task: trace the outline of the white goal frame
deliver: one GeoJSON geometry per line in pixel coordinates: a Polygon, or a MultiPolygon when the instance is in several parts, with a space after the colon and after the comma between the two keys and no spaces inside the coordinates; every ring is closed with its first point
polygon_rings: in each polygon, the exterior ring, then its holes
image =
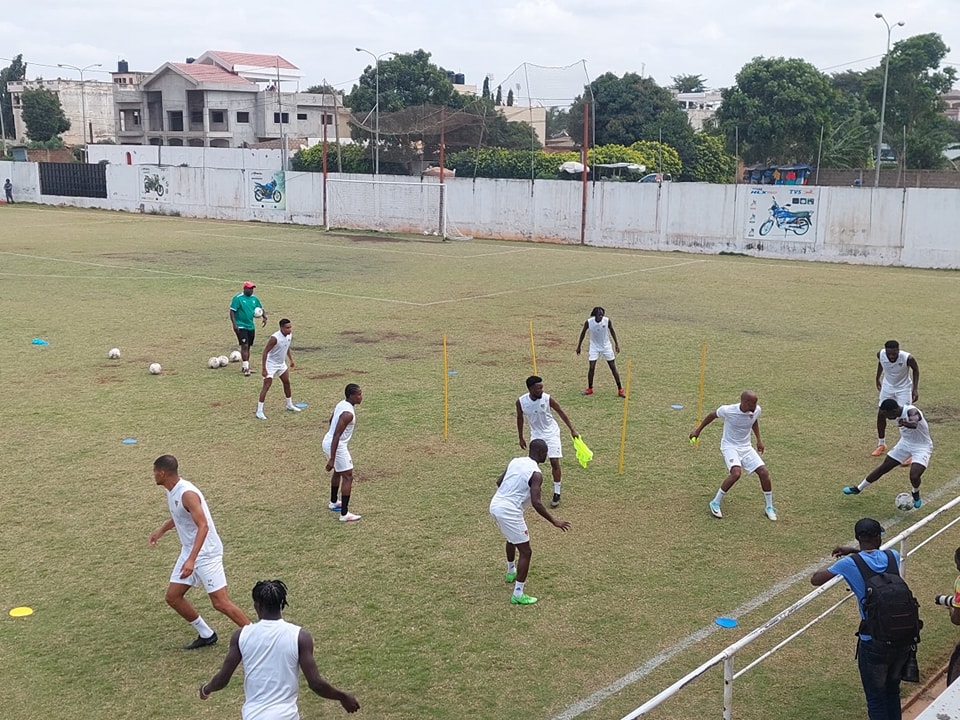
{"type": "Polygon", "coordinates": [[[431,235],[447,238],[446,203],[446,185],[438,182],[416,182],[375,179],[336,178],[328,177],[325,182],[326,204],[325,229],[342,228],[390,232],[431,235]]]}

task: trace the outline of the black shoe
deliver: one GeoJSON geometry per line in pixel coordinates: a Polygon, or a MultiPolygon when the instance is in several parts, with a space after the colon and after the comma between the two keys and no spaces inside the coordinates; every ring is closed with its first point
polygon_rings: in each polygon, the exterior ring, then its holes
{"type": "Polygon", "coordinates": [[[557,508],[560,504],[560,494],[555,493],[552,498],[550,505],[551,508],[557,508]]]}
{"type": "Polygon", "coordinates": [[[192,650],[207,646],[211,646],[217,643],[218,637],[216,633],[207,638],[199,636],[196,639],[190,643],[184,646],[184,650],[192,650]]]}

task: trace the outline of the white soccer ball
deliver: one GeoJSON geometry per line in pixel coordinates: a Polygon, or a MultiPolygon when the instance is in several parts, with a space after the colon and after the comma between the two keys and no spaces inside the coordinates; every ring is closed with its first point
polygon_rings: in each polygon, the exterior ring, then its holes
{"type": "Polygon", "coordinates": [[[254,311],[254,317],[258,318],[262,317],[264,312],[262,307],[256,307],[254,311]]]}
{"type": "Polygon", "coordinates": [[[220,367],[226,367],[229,363],[229,357],[226,355],[220,355],[217,359],[218,363],[220,367]]]}
{"type": "Polygon", "coordinates": [[[241,351],[235,350],[229,354],[228,358],[230,362],[240,362],[242,359],[241,351]]]}
{"type": "Polygon", "coordinates": [[[150,374],[157,375],[161,374],[162,368],[159,363],[153,363],[149,365],[149,370],[150,374]]]}
{"type": "Polygon", "coordinates": [[[208,367],[212,369],[219,369],[220,365],[219,357],[213,356],[208,359],[208,367]]]}
{"type": "Polygon", "coordinates": [[[119,348],[111,348],[108,352],[108,359],[119,359],[121,354],[119,348]]]}
{"type": "Polygon", "coordinates": [[[906,492],[901,492],[895,498],[895,504],[896,508],[902,511],[912,510],[914,507],[914,501],[912,495],[906,492]]]}

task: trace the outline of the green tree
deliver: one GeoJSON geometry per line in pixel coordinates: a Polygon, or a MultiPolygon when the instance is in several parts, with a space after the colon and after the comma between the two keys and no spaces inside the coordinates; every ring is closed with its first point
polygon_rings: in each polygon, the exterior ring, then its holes
{"type": "Polygon", "coordinates": [[[500,106],[502,105],[502,86],[498,85],[496,91],[495,101],[495,105],[500,106]]]}
{"type": "Polygon", "coordinates": [[[22,115],[26,130],[27,137],[32,140],[40,142],[47,142],[70,129],[70,121],[66,118],[58,97],[55,93],[42,88],[24,90],[21,97],[22,105],[22,115]]]}
{"type": "MultiPolygon", "coordinates": [[[[342,144],[339,150],[342,164],[342,171],[346,173],[363,174],[372,172],[373,168],[369,155],[363,146],[355,144],[342,144]]],[[[319,143],[313,146],[297,152],[292,159],[291,164],[292,169],[297,171],[322,172],[323,143],[319,143]]],[[[335,144],[328,142],[328,170],[332,172],[336,170],[337,156],[337,148],[335,144]]]]}
{"type": "Polygon", "coordinates": [[[716,123],[724,137],[728,148],[733,148],[735,135],[739,137],[740,156],[748,163],[758,162],[777,163],[812,162],[816,160],[821,132],[832,133],[835,118],[841,106],[839,93],[832,84],[830,78],[810,64],[800,59],[768,58],[754,58],[737,73],[735,86],[722,90],[722,104],[716,115],[716,123]]]}
{"type": "Polygon", "coordinates": [[[706,88],[705,84],[706,80],[700,75],[682,74],[677,76],[672,77],[673,83],[671,87],[679,93],[685,93],[704,92],[706,88]]]}
{"type": "Polygon", "coordinates": [[[648,172],[658,172],[669,173],[675,178],[682,176],[683,166],[680,155],[676,149],[666,144],[655,141],[637,141],[629,146],[631,150],[637,152],[640,159],[640,163],[646,166],[648,172]]]}
{"type": "Polygon", "coordinates": [[[490,90],[490,81],[489,77],[485,77],[483,82],[481,96],[482,99],[490,99],[491,95],[490,90]]]}
{"type": "MultiPolygon", "coordinates": [[[[381,114],[398,111],[408,107],[420,105],[433,105],[459,108],[463,106],[462,96],[455,90],[444,69],[430,62],[431,54],[421,49],[410,53],[398,54],[379,63],[379,110],[381,114]]],[[[376,65],[368,65],[345,100],[345,104],[356,114],[363,114],[373,110],[377,102],[376,92],[378,71],[376,65]]]]}
{"type": "Polygon", "coordinates": [[[319,84],[310,86],[304,91],[309,94],[317,94],[338,95],[340,94],[338,90],[329,84],[319,84]]]}
{"type": "Polygon", "coordinates": [[[506,101],[506,105],[509,106],[513,106],[514,102],[514,94],[512,89],[511,88],[508,92],[506,101]]]}
{"type": "Polygon", "coordinates": [[[703,132],[699,132],[694,135],[695,157],[693,166],[688,169],[693,179],[703,182],[716,183],[726,183],[735,182],[735,176],[737,168],[736,159],[725,151],[723,141],[718,137],[703,132]]]}
{"type": "Polygon", "coordinates": [[[25,80],[26,65],[22,60],[22,54],[18,54],[13,59],[10,65],[0,71],[0,111],[3,115],[3,125],[7,138],[15,138],[15,123],[10,96],[7,89],[7,83],[25,80]]]}
{"type": "Polygon", "coordinates": [[[545,124],[546,122],[546,137],[549,138],[560,136],[566,129],[568,124],[568,110],[556,107],[548,107],[546,110],[545,124]]]}

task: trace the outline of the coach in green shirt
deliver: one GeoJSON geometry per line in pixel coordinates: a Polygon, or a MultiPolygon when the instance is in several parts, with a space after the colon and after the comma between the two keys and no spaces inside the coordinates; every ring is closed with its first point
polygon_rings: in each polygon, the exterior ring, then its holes
{"type": "Polygon", "coordinates": [[[267,314],[257,296],[252,293],[256,286],[253,282],[248,281],[243,283],[242,292],[234,296],[230,304],[229,315],[233,329],[238,341],[242,359],[242,373],[249,378],[251,374],[249,364],[249,355],[255,339],[255,318],[261,317],[263,326],[267,325],[267,314]]]}

